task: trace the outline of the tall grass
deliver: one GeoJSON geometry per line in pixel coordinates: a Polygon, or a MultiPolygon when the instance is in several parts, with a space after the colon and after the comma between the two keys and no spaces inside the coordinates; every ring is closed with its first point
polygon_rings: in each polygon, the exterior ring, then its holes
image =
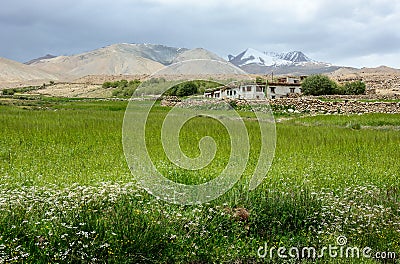
{"type": "MultiPolygon", "coordinates": [[[[125,102],[73,101],[40,101],[27,105],[0,106],[0,211],[0,262],[15,262],[42,263],[46,262],[119,263],[179,262],[184,263],[235,262],[239,263],[268,261],[274,264],[282,259],[260,259],[256,250],[265,243],[271,246],[325,246],[333,242],[338,235],[345,235],[352,246],[368,246],[377,251],[394,251],[400,254],[399,157],[400,135],[396,128],[400,115],[368,115],[297,117],[277,124],[277,144],[275,160],[263,184],[253,192],[246,191],[247,183],[253,172],[259,150],[258,125],[250,118],[246,119],[252,150],[249,162],[242,179],[234,188],[212,203],[195,206],[182,206],[167,204],[136,188],[125,161],[121,143],[121,131],[125,102]],[[349,121],[360,124],[359,130],[348,126],[349,121]],[[384,126],[386,130],[372,129],[384,126]]],[[[161,121],[169,108],[155,107],[149,125],[148,144],[152,159],[165,176],[182,183],[195,184],[214,178],[225,165],[230,150],[228,136],[222,125],[207,118],[193,118],[181,131],[181,148],[190,156],[198,156],[197,141],[203,136],[210,135],[217,141],[218,151],[214,163],[197,173],[180,169],[169,162],[163,153],[158,136],[161,121]]],[[[320,262],[334,262],[334,259],[324,258],[320,262]]]]}

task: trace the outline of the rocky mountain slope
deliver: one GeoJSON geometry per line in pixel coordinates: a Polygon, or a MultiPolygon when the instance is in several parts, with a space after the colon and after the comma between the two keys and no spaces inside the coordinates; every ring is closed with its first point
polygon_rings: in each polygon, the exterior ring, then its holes
{"type": "Polygon", "coordinates": [[[146,44],[130,44],[125,43],[121,44],[116,44],[105,47],[84,53],[70,56],[63,56],[47,59],[41,59],[34,61],[29,65],[33,68],[55,73],[62,73],[66,76],[74,79],[89,75],[132,75],[151,74],[173,63],[185,60],[194,59],[205,59],[224,60],[214,54],[204,49],[195,49],[191,50],[183,48],[177,48],[160,45],[146,44]]]}
{"type": "Polygon", "coordinates": [[[160,47],[156,46],[152,49],[146,45],[116,44],[84,53],[70,56],[61,56],[53,58],[38,60],[28,65],[35,69],[45,70],[50,72],[63,74],[67,78],[79,78],[88,75],[106,75],[129,74],[150,74],[160,69],[165,66],[160,62],[171,63],[174,57],[170,54],[177,52],[166,47],[164,53],[158,52],[160,47]],[[162,62],[155,61],[156,59],[162,62]]]}
{"type": "Polygon", "coordinates": [[[4,58],[0,58],[0,89],[6,87],[12,86],[31,85],[37,85],[52,80],[58,80],[59,76],[38,69],[34,69],[27,65],[10,60],[4,58]]]}
{"type": "Polygon", "coordinates": [[[384,94],[388,95],[391,94],[396,94],[400,95],[400,70],[384,66],[382,66],[375,68],[363,68],[359,69],[349,68],[342,68],[328,74],[329,77],[341,83],[346,82],[360,80],[366,83],[368,91],[371,93],[384,94]]]}
{"type": "Polygon", "coordinates": [[[225,62],[226,61],[217,55],[207,50],[201,48],[197,48],[195,49],[189,50],[183,51],[185,52],[180,53],[174,58],[173,62],[175,63],[184,61],[188,60],[203,59],[215,60],[219,61],[223,61],[225,62]]]}
{"type": "Polygon", "coordinates": [[[305,54],[300,51],[294,51],[285,53],[267,52],[262,52],[249,48],[235,56],[231,55],[228,56],[229,63],[230,62],[249,73],[256,74],[272,74],[270,73],[279,74],[306,75],[320,73],[326,73],[333,72],[341,67],[331,65],[328,63],[314,61],[306,56],[305,54]]]}
{"type": "Polygon", "coordinates": [[[35,59],[33,59],[29,61],[24,63],[24,64],[28,65],[32,64],[41,60],[50,59],[57,57],[57,56],[49,54],[46,55],[35,59]]]}

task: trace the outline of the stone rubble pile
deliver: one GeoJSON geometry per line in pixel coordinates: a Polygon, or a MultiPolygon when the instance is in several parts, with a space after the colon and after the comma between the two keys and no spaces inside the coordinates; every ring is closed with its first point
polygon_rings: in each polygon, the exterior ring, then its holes
{"type": "Polygon", "coordinates": [[[173,107],[178,103],[182,101],[179,97],[175,96],[165,96],[161,101],[161,106],[173,107]]]}

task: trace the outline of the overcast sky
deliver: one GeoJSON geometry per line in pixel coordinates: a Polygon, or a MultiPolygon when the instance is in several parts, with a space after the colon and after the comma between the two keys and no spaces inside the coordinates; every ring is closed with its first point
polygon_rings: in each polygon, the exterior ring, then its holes
{"type": "Polygon", "coordinates": [[[0,56],[23,62],[49,53],[56,55],[68,55],[80,53],[116,43],[149,43],[188,48],[201,47],[212,51],[225,58],[229,54],[237,54],[249,47],[263,51],[275,51],[279,52],[300,50],[313,59],[340,65],[360,67],[373,67],[383,65],[400,68],[400,0],[209,0],[71,0],[67,1],[45,0],[14,0],[2,2],[0,10],[0,56]]]}

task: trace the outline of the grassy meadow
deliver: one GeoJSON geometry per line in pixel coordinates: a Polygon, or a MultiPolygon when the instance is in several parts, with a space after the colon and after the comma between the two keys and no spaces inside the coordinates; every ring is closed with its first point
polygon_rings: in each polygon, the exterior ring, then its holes
{"type": "MultiPolygon", "coordinates": [[[[127,101],[115,101],[51,99],[33,100],[0,99],[0,263],[257,263],[290,261],[278,257],[276,250],[272,258],[258,256],[259,247],[314,247],[318,249],[336,243],[339,236],[346,236],[349,247],[369,247],[375,252],[396,252],[400,257],[400,115],[380,114],[350,115],[291,115],[276,113],[277,144],[274,162],[264,182],[254,191],[246,191],[248,181],[255,167],[259,150],[259,127],[249,113],[242,113],[250,137],[251,153],[244,175],[235,187],[216,200],[206,204],[190,206],[172,205],[157,199],[137,187],[127,165],[122,148],[122,124],[127,101]]],[[[159,129],[169,108],[155,106],[148,123],[149,131],[147,144],[153,162],[163,175],[177,182],[196,184],[208,181],[216,176],[226,166],[230,151],[229,136],[221,124],[209,118],[200,117],[190,120],[180,133],[181,148],[190,158],[198,155],[197,143],[203,136],[212,136],[216,141],[218,149],[212,164],[198,172],[179,169],[166,159],[160,144],[159,129]]],[[[357,258],[332,258],[326,257],[292,259],[291,263],[302,262],[340,263],[346,261],[353,263],[374,263],[380,260],[357,258]]],[[[139,103],[136,111],[143,111],[139,103]]]]}

